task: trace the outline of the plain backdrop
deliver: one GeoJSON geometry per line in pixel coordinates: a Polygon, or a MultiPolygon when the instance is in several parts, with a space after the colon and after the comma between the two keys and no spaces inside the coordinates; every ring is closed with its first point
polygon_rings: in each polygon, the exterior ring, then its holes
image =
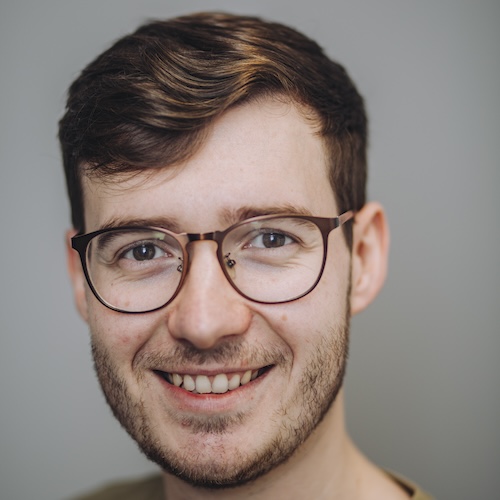
{"type": "Polygon", "coordinates": [[[52,500],[65,498],[113,479],[134,476],[154,470],[111,416],[94,378],[86,326],[75,311],[65,268],[64,233],[70,222],[56,135],[67,87],[85,65],[114,40],[146,20],[202,10],[222,10],[259,15],[295,26],[318,41],[331,57],[345,64],[367,101],[371,127],[369,195],[385,204],[391,225],[392,241],[389,278],[381,296],[365,313],[354,319],[346,389],[348,426],[359,446],[377,463],[411,478],[442,500],[499,499],[500,483],[500,338],[499,212],[500,82],[500,2],[496,0],[333,0],[297,2],[282,0],[249,1],[71,0],[1,0],[0,5],[0,251],[1,280],[0,327],[0,499],[5,500],[52,500]]]}

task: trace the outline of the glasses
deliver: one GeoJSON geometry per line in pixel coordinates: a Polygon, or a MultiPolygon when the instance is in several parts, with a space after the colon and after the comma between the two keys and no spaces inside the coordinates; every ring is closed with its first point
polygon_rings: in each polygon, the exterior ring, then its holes
{"type": "Polygon", "coordinates": [[[313,290],[321,278],[325,266],[329,233],[354,217],[354,211],[348,211],[338,217],[328,218],[297,215],[268,215],[251,218],[233,225],[225,230],[199,234],[186,233],[178,234],[162,228],[128,226],[101,230],[72,237],[72,246],[79,254],[87,281],[96,298],[104,305],[113,310],[125,313],[144,313],[159,309],[170,303],[180,291],[189,269],[188,244],[197,241],[208,240],[217,242],[217,257],[223,272],[230,284],[240,295],[254,302],[270,304],[289,302],[301,298],[313,290]]]}

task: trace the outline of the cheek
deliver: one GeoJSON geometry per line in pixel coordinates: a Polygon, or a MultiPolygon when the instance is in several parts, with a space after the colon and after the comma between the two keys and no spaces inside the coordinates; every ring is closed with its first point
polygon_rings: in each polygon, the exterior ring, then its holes
{"type": "MultiPolygon", "coordinates": [[[[329,251],[328,258],[323,275],[320,282],[317,287],[319,299],[322,303],[324,308],[337,318],[340,316],[343,320],[349,312],[348,306],[349,302],[351,285],[351,257],[345,246],[344,239],[339,241],[335,241],[335,245],[331,245],[329,251]]],[[[336,236],[344,237],[339,232],[336,236]]]]}
{"type": "Polygon", "coordinates": [[[292,352],[295,360],[307,357],[308,353],[316,347],[321,338],[328,337],[341,328],[348,322],[349,277],[350,273],[348,265],[327,267],[320,282],[311,293],[296,301],[285,304],[273,306],[280,309],[275,312],[267,310],[264,314],[273,329],[292,352]]]}
{"type": "Polygon", "coordinates": [[[296,301],[285,304],[269,306],[274,309],[260,312],[274,332],[289,351],[294,363],[300,363],[301,359],[306,359],[310,351],[315,348],[318,338],[328,334],[335,325],[337,316],[335,309],[325,295],[318,296],[315,290],[308,295],[296,301]]]}
{"type": "Polygon", "coordinates": [[[93,343],[97,342],[108,351],[113,358],[129,359],[134,357],[138,350],[147,342],[151,335],[152,330],[151,321],[146,315],[132,315],[116,312],[108,309],[99,303],[94,302],[89,309],[89,316],[88,320],[93,343]]]}

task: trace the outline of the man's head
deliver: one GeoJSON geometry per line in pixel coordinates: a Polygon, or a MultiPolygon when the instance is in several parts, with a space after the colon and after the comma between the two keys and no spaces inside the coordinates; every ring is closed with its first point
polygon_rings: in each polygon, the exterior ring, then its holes
{"type": "Polygon", "coordinates": [[[132,34],[121,39],[88,66],[70,88],[66,114],[60,122],[60,138],[71,204],[73,225],[79,232],[85,229],[82,207],[81,175],[109,176],[119,172],[133,172],[179,164],[193,155],[201,145],[210,124],[229,109],[247,102],[270,95],[298,106],[324,141],[328,158],[329,178],[341,212],[360,209],[365,202],[367,122],[362,99],[343,68],[326,57],[318,44],[292,29],[276,23],[266,23],[256,18],[232,16],[223,14],[201,14],[145,24],[132,34]]]}
{"type": "Polygon", "coordinates": [[[221,15],[199,15],[147,25],[120,41],[91,64],[71,87],[67,114],[61,121],[60,135],[73,213],[74,232],[95,232],[81,253],[96,295],[91,292],[76,253],[69,249],[69,267],[79,311],[89,324],[97,373],[108,401],[118,419],[150,458],[168,472],[194,485],[225,487],[243,484],[296,459],[329,433],[342,440],[341,405],[334,404],[342,383],[347,354],[349,317],[372,301],[384,280],[387,235],[381,207],[364,203],[366,168],[366,121],[362,100],[343,69],[325,57],[317,45],[291,29],[250,18],[221,15]],[[343,217],[347,241],[336,227],[340,213],[357,211],[355,224],[343,217]],[[331,227],[322,237],[312,218],[330,219],[331,227]],[[163,291],[174,281],[181,284],[175,292],[163,291]],[[223,238],[230,251],[216,252],[223,238]],[[156,295],[165,293],[165,300],[154,307],[156,295]],[[306,286],[311,275],[320,280],[311,287],[306,286]]]}

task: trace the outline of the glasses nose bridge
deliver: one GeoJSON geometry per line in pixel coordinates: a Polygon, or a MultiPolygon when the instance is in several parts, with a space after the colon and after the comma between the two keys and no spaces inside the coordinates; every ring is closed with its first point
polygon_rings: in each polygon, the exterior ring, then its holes
{"type": "Polygon", "coordinates": [[[216,245],[216,257],[222,267],[222,263],[220,259],[220,250],[222,243],[224,233],[220,231],[213,231],[215,232],[199,233],[186,233],[185,236],[186,240],[185,245],[185,254],[188,260],[188,264],[187,268],[189,269],[192,257],[188,249],[191,244],[195,242],[204,241],[213,241],[216,245]]]}
{"type": "Polygon", "coordinates": [[[189,244],[190,243],[196,241],[215,241],[218,246],[219,242],[219,232],[215,231],[214,232],[202,233],[187,233],[186,236],[189,244]]]}

